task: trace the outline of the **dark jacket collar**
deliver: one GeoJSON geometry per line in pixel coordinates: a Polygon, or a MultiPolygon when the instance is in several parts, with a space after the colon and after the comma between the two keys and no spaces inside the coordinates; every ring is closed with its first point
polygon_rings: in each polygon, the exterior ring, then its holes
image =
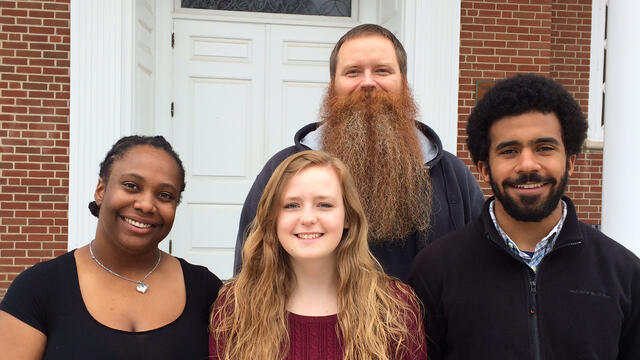
{"type": "MultiPolygon", "coordinates": [[[[567,206],[567,215],[561,230],[560,235],[556,241],[554,248],[558,248],[567,244],[583,241],[583,237],[579,227],[579,223],[573,202],[567,196],[562,196],[562,200],[564,200],[567,206]]],[[[478,220],[477,224],[481,230],[488,238],[499,246],[506,249],[506,245],[502,238],[499,234],[492,221],[489,212],[489,206],[496,196],[492,196],[485,201],[481,215],[478,220]]]]}

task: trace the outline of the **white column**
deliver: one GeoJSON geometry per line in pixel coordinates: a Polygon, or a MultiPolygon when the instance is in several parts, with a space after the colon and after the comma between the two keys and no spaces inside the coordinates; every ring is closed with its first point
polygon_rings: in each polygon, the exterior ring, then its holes
{"type": "Polygon", "coordinates": [[[443,144],[444,149],[456,155],[457,149],[459,58],[460,38],[460,21],[461,5],[460,1],[432,1],[416,0],[406,2],[404,22],[405,44],[409,53],[409,80],[413,82],[413,89],[415,98],[420,108],[421,121],[433,128],[439,136],[443,144]]]}
{"type": "Polygon", "coordinates": [[[71,18],[70,121],[69,210],[69,228],[68,249],[73,249],[89,242],[95,234],[96,220],[89,212],[87,206],[93,199],[93,195],[98,178],[99,164],[110,147],[121,135],[129,133],[132,127],[132,88],[133,2],[126,0],[71,0],[71,18]]]}
{"type": "Polygon", "coordinates": [[[636,17],[640,11],[640,0],[616,0],[610,1],[607,26],[606,94],[605,107],[602,212],[602,229],[604,233],[621,243],[640,256],[640,231],[638,226],[640,214],[640,149],[638,138],[640,131],[640,115],[638,115],[638,99],[640,99],[640,68],[638,64],[640,57],[640,48],[637,44],[640,37],[640,23],[636,17]]]}

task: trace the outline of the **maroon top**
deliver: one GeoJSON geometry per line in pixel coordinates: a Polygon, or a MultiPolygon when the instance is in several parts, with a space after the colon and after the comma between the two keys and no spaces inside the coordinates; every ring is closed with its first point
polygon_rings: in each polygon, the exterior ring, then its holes
{"type": "MultiPolygon", "coordinates": [[[[337,331],[337,315],[321,316],[305,316],[289,313],[290,345],[290,351],[286,360],[342,360],[343,349],[339,342],[337,331]]],[[[427,360],[424,330],[420,317],[418,317],[418,324],[409,324],[410,332],[414,333],[419,325],[422,342],[419,347],[411,349],[410,353],[399,360],[427,360]]]]}
{"type": "MultiPolygon", "coordinates": [[[[290,313],[288,313],[289,321],[290,347],[289,353],[285,360],[342,360],[343,349],[339,342],[337,326],[337,315],[319,316],[306,316],[290,313]]],[[[418,309],[413,309],[417,323],[413,322],[407,324],[411,333],[419,332],[420,336],[419,338],[420,342],[419,346],[409,349],[408,354],[397,360],[427,360],[424,326],[418,309]]],[[[215,351],[216,347],[215,339],[210,334],[209,341],[209,351],[211,359],[219,359],[215,351]]],[[[397,283],[396,284],[407,289],[408,285],[397,283]]],[[[401,295],[403,299],[406,297],[401,295]]]]}
{"type": "Polygon", "coordinates": [[[337,332],[337,315],[319,316],[306,316],[289,313],[290,350],[286,360],[342,360],[342,348],[339,343],[337,332]]]}

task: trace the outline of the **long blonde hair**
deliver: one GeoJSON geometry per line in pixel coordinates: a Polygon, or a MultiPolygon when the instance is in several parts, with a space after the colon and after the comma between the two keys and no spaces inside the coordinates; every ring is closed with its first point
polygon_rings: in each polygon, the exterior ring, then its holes
{"type": "Polygon", "coordinates": [[[294,276],[288,255],[279,242],[276,229],[283,189],[291,178],[304,169],[315,166],[331,167],[336,173],[341,184],[345,215],[345,224],[349,225],[336,249],[338,285],[338,323],[336,331],[339,335],[345,360],[378,359],[394,359],[400,357],[423,341],[421,333],[407,324],[420,324],[419,304],[415,296],[409,289],[383,273],[380,265],[370,252],[367,241],[368,225],[352,178],[343,163],[338,159],[320,151],[303,151],[288,157],[274,171],[261,197],[250,233],[243,248],[243,267],[240,273],[224,285],[215,304],[212,316],[212,334],[215,340],[217,355],[219,359],[284,359],[289,352],[288,322],[286,304],[291,293],[294,276]]]}

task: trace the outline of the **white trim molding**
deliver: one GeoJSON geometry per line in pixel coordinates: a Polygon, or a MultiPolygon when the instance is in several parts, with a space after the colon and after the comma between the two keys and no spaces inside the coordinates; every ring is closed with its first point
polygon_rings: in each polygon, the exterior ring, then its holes
{"type": "Polygon", "coordinates": [[[457,147],[459,61],[460,29],[460,1],[429,1],[415,0],[406,3],[413,3],[414,12],[410,13],[411,7],[407,6],[406,26],[414,25],[415,29],[407,29],[407,40],[413,43],[413,57],[409,57],[410,69],[414,73],[409,79],[413,84],[413,89],[415,98],[420,107],[421,121],[433,128],[442,140],[443,148],[456,155],[457,147]]]}
{"type": "Polygon", "coordinates": [[[69,215],[68,250],[87,244],[95,235],[96,221],[89,213],[86,205],[92,200],[98,177],[99,165],[110,146],[123,134],[129,133],[132,128],[132,104],[133,82],[132,78],[133,16],[133,2],[125,0],[110,1],[94,0],[71,0],[70,99],[69,215]]]}
{"type": "Polygon", "coordinates": [[[592,15],[591,38],[590,65],[588,113],[588,121],[589,125],[588,134],[588,140],[585,146],[589,149],[602,149],[603,143],[602,109],[603,105],[603,77],[604,73],[605,37],[606,7],[607,0],[592,0],[592,15]]]}
{"type": "Polygon", "coordinates": [[[609,8],[607,59],[606,68],[607,96],[604,108],[605,114],[602,203],[602,231],[609,236],[640,256],[640,238],[636,224],[640,208],[640,187],[633,185],[640,176],[640,167],[637,161],[640,156],[640,148],[635,137],[640,131],[640,123],[637,119],[637,100],[640,96],[640,67],[636,66],[640,55],[640,47],[634,45],[640,36],[640,23],[637,19],[637,15],[640,11],[640,3],[636,0],[615,0],[609,8]]]}

